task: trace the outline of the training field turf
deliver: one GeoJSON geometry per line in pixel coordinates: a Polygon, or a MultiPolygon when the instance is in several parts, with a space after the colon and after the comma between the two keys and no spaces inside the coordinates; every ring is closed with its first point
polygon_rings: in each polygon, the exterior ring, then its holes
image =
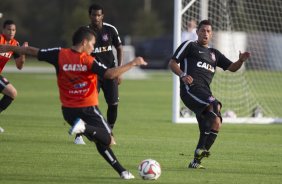
{"type": "MultiPolygon", "coordinates": [[[[0,136],[0,184],[65,184],[100,184],[151,183],[182,184],[182,183],[247,184],[281,183],[282,179],[282,124],[260,125],[246,125],[224,124],[218,138],[211,151],[211,157],[204,160],[203,165],[208,169],[202,170],[192,170],[187,168],[187,164],[193,158],[193,151],[198,140],[198,129],[196,124],[171,124],[172,73],[166,72],[158,72],[150,75],[148,79],[140,80],[124,80],[120,88],[120,100],[118,121],[114,131],[117,143],[113,149],[121,163],[136,176],[135,180],[125,181],[120,179],[116,172],[107,164],[97,152],[95,146],[86,140],[87,145],[73,145],[73,138],[67,134],[69,127],[64,121],[62,117],[56,84],[55,74],[40,74],[6,73],[2,74],[18,89],[18,97],[10,107],[0,115],[0,126],[6,130],[0,136]],[[156,181],[143,181],[138,175],[137,166],[145,158],[154,158],[162,165],[162,176],[156,181]]],[[[105,106],[101,98],[101,110],[105,116],[105,106]]]]}

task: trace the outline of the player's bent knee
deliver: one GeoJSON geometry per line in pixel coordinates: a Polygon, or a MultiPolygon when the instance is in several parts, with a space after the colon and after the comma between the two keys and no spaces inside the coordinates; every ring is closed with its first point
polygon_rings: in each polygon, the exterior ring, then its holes
{"type": "Polygon", "coordinates": [[[3,89],[2,93],[12,98],[13,99],[15,99],[17,95],[17,90],[12,86],[14,85],[9,84],[3,89]]]}
{"type": "Polygon", "coordinates": [[[220,117],[216,117],[216,118],[211,128],[214,130],[219,131],[219,130],[221,127],[222,123],[221,122],[221,118],[220,117]]]}

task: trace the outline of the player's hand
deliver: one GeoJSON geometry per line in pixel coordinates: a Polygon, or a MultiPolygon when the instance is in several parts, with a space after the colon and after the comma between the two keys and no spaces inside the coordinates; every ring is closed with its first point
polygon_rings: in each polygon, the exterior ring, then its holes
{"type": "Polygon", "coordinates": [[[28,45],[29,47],[28,42],[24,42],[22,45],[22,47],[28,47],[28,45]]]}
{"type": "Polygon", "coordinates": [[[241,53],[241,51],[239,51],[239,60],[242,62],[246,61],[250,56],[250,53],[248,52],[241,53]]]}
{"type": "Polygon", "coordinates": [[[181,78],[181,79],[185,84],[190,85],[193,83],[193,78],[189,75],[187,75],[181,78]]]}
{"type": "Polygon", "coordinates": [[[147,65],[148,63],[144,61],[143,57],[137,57],[132,61],[134,65],[135,66],[147,65]]]}

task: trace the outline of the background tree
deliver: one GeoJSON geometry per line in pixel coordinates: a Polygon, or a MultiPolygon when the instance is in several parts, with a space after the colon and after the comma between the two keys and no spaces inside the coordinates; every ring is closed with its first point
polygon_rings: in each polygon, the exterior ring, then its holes
{"type": "Polygon", "coordinates": [[[101,4],[105,10],[105,21],[111,23],[117,27],[122,38],[125,36],[129,36],[134,39],[136,37],[144,37],[142,38],[172,34],[173,16],[173,0],[151,0],[151,9],[150,13],[144,13],[144,0],[94,0],[42,0],[26,0],[22,1],[18,0],[1,0],[0,12],[3,13],[3,17],[0,21],[1,25],[5,19],[13,19],[17,25],[17,39],[21,42],[28,40],[30,44],[38,47],[61,46],[70,46],[71,35],[78,26],[89,24],[88,11],[88,6],[93,3],[101,4]],[[161,3],[162,8],[159,8],[161,3]]]}

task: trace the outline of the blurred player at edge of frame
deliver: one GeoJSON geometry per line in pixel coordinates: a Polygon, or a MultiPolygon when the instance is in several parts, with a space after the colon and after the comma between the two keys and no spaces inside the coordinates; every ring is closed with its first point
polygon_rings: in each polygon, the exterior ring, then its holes
{"type": "MultiPolygon", "coordinates": [[[[15,61],[17,69],[21,70],[23,67],[25,60],[25,56],[23,55],[19,55],[10,51],[8,52],[4,52],[0,53],[0,91],[3,95],[3,96],[0,101],[0,113],[6,109],[13,101],[16,97],[17,95],[17,91],[13,85],[4,77],[1,74],[3,69],[7,63],[10,59],[12,56],[15,60],[15,61]]],[[[19,42],[15,39],[16,31],[16,25],[14,21],[12,20],[5,20],[3,24],[3,27],[2,34],[0,34],[0,44],[4,44],[18,46],[19,42]]],[[[29,43],[25,42],[24,41],[23,46],[27,46],[28,44],[29,43]]],[[[5,131],[4,130],[4,129],[0,127],[0,133],[5,131]]]]}

